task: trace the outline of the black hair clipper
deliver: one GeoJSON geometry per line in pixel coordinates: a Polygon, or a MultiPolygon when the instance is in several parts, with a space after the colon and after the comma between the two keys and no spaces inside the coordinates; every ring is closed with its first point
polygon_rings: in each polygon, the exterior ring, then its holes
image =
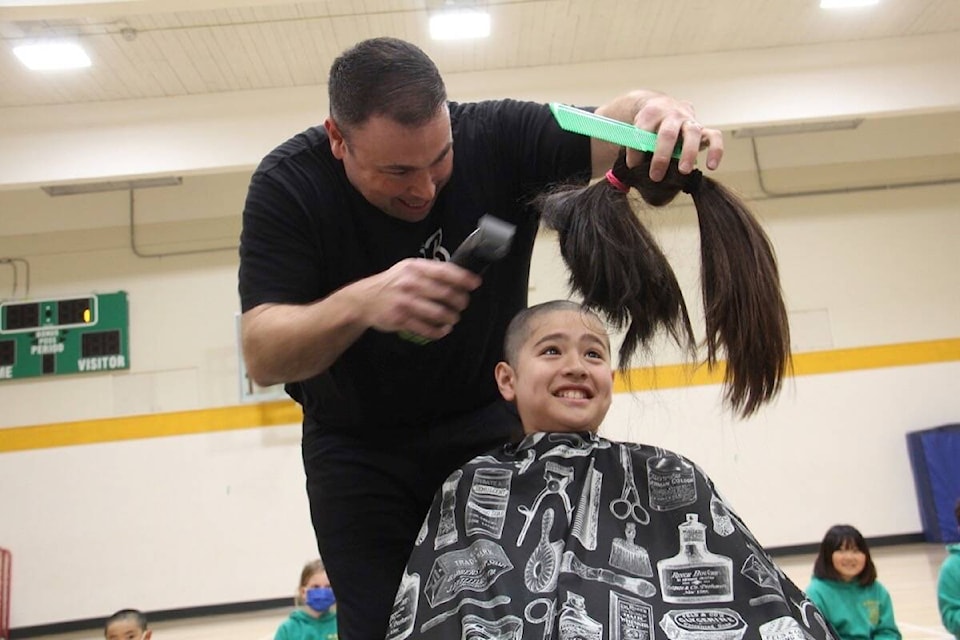
{"type": "Polygon", "coordinates": [[[485,215],[480,218],[477,228],[464,240],[451,257],[451,262],[479,274],[483,272],[490,264],[506,256],[510,249],[516,226],[490,215],[485,215]]]}
{"type": "MultiPolygon", "coordinates": [[[[505,257],[509,252],[515,232],[516,226],[490,215],[484,215],[480,219],[477,227],[461,244],[450,258],[450,262],[474,272],[480,274],[492,263],[505,257]]],[[[407,331],[401,331],[397,334],[404,339],[421,345],[428,343],[432,340],[407,331]]]]}

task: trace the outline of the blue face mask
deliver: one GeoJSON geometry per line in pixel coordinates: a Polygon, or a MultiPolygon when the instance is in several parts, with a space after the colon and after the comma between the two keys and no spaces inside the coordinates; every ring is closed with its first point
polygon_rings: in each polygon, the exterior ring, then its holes
{"type": "Polygon", "coordinates": [[[327,587],[318,587],[307,590],[305,604],[319,613],[324,613],[335,603],[335,599],[332,588],[327,587]]]}

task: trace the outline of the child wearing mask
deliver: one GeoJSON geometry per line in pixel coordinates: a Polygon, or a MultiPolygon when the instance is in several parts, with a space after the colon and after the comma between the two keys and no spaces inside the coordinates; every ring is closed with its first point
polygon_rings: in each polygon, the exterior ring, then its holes
{"type": "Polygon", "coordinates": [[[405,571],[390,620],[388,640],[415,638],[590,638],[748,638],[760,640],[833,640],[826,623],[800,590],[783,574],[716,490],[711,480],[689,460],[659,447],[609,441],[596,433],[612,402],[613,374],[610,343],[605,326],[596,314],[571,301],[553,301],[522,310],[507,327],[503,361],[496,365],[495,378],[502,396],[516,406],[524,431],[523,439],[478,456],[447,478],[428,512],[405,571]]]}
{"type": "Polygon", "coordinates": [[[123,609],[112,614],[106,621],[104,627],[105,640],[149,640],[152,636],[152,631],[148,629],[147,618],[143,613],[135,609],[123,609]]]}
{"type": "Polygon", "coordinates": [[[303,567],[295,601],[297,607],[280,626],[274,636],[274,640],[337,640],[338,636],[335,600],[325,568],[321,558],[308,563],[303,567]]]}
{"type": "Polygon", "coordinates": [[[814,566],[813,577],[806,593],[834,628],[841,640],[900,640],[901,635],[895,622],[891,598],[884,586],[877,579],[877,571],[864,538],[857,529],[849,525],[835,525],[828,530],[823,539],[814,566]]]}

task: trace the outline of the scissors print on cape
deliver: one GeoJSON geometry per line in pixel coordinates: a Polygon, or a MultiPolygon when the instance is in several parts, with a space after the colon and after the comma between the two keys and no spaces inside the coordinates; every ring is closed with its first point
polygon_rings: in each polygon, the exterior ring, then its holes
{"type": "Polygon", "coordinates": [[[624,520],[630,518],[636,523],[644,525],[648,524],[650,520],[649,512],[643,506],[636,486],[630,452],[628,448],[620,445],[620,457],[625,477],[621,497],[610,502],[610,511],[617,519],[624,520]]]}

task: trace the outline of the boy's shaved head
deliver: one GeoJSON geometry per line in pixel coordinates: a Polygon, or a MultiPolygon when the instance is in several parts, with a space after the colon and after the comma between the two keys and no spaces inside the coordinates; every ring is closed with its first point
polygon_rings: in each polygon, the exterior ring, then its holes
{"type": "Polygon", "coordinates": [[[515,368],[517,364],[517,356],[522,346],[529,337],[533,320],[546,313],[561,311],[577,311],[593,319],[599,324],[603,324],[598,315],[576,302],[568,300],[555,300],[532,306],[519,312],[510,322],[506,331],[504,345],[504,360],[515,368]]]}
{"type": "Polygon", "coordinates": [[[497,364],[494,374],[501,396],[507,401],[515,404],[525,433],[550,432],[597,432],[611,404],[614,373],[611,364],[610,341],[606,327],[597,314],[579,303],[567,300],[559,300],[536,305],[518,313],[509,324],[505,338],[505,360],[497,364]]]}

